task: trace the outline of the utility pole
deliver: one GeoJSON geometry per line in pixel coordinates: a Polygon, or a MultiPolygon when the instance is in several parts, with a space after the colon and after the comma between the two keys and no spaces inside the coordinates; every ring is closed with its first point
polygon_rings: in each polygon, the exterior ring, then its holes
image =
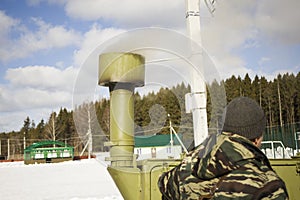
{"type": "Polygon", "coordinates": [[[92,158],[91,157],[92,149],[92,136],[91,125],[91,121],[90,108],[90,104],[88,107],[88,122],[89,126],[88,131],[88,159],[92,158]]]}
{"type": "Polygon", "coordinates": [[[24,131],[23,144],[25,150],[26,147],[26,133],[24,131]]]}
{"type": "Polygon", "coordinates": [[[11,159],[10,158],[10,139],[7,139],[8,147],[7,160],[11,159]]]}
{"type": "Polygon", "coordinates": [[[174,144],[172,132],[172,124],[170,114],[168,114],[169,121],[170,135],[170,139],[171,149],[173,149],[173,144],[174,144]]]}
{"type": "MultiPolygon", "coordinates": [[[[206,105],[206,86],[203,75],[198,72],[192,74],[191,93],[186,95],[186,103],[187,113],[192,112],[193,118],[194,142],[195,147],[200,144],[207,138],[208,134],[207,114],[206,105]]],[[[201,47],[202,46],[200,24],[200,0],[186,0],[186,18],[187,30],[189,37],[201,47]]],[[[192,52],[191,59],[195,57],[200,55],[202,57],[203,51],[202,53],[202,48],[196,48],[201,50],[201,52],[196,52],[197,50],[192,48],[192,52]]],[[[201,58],[201,64],[200,62],[198,67],[202,73],[203,69],[203,61],[201,58]]]]}

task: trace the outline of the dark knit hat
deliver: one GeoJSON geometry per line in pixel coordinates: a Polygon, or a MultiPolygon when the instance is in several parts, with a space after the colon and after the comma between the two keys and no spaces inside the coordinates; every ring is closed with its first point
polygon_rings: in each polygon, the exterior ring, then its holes
{"type": "Polygon", "coordinates": [[[253,100],[249,98],[245,97],[238,97],[233,100],[229,103],[225,109],[225,121],[223,127],[223,132],[229,132],[241,135],[251,140],[260,137],[263,133],[265,129],[266,123],[266,118],[264,113],[261,107],[253,100]]]}

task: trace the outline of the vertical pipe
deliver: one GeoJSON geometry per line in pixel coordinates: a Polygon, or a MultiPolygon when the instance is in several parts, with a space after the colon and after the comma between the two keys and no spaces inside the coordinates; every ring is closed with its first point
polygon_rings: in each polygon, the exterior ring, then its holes
{"type": "MultiPolygon", "coordinates": [[[[206,106],[206,87],[205,82],[201,76],[197,73],[193,73],[191,88],[191,95],[194,100],[191,104],[194,104],[191,109],[193,116],[194,143],[195,147],[196,146],[203,142],[208,135],[207,113],[206,106]]],[[[190,38],[200,46],[202,46],[201,36],[200,23],[200,0],[186,0],[186,17],[187,31],[190,38]]],[[[202,54],[202,52],[195,52],[196,50],[192,48],[192,54],[190,59],[193,60],[194,54],[202,54]]],[[[202,60],[198,67],[203,72],[202,60]]]]}
{"type": "Polygon", "coordinates": [[[145,69],[144,62],[145,64],[145,59],[142,55],[131,53],[104,53],[99,56],[99,85],[104,86],[108,86],[110,91],[110,142],[105,144],[110,147],[110,158],[106,159],[111,161],[111,167],[130,167],[135,166],[133,155],[134,155],[134,88],[139,87],[144,85],[145,69]]]}
{"type": "Polygon", "coordinates": [[[110,94],[111,101],[110,104],[110,141],[114,144],[110,150],[110,155],[112,159],[112,166],[132,166],[134,147],[134,106],[133,89],[135,88],[128,86],[130,87],[123,87],[115,89],[111,89],[110,94]]]}

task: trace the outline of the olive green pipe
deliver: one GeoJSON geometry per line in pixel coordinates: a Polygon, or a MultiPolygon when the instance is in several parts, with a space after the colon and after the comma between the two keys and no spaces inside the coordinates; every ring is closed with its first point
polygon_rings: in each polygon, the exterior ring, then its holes
{"type": "Polygon", "coordinates": [[[139,87],[144,85],[145,71],[145,59],[142,55],[131,53],[114,53],[104,53],[99,56],[99,85],[104,86],[108,86],[110,91],[110,142],[105,144],[110,147],[110,158],[106,159],[111,161],[111,167],[130,167],[134,166],[134,131],[134,88],[139,87]]]}
{"type": "Polygon", "coordinates": [[[125,89],[117,89],[110,92],[110,128],[111,136],[110,134],[111,147],[110,152],[111,162],[111,166],[132,166],[134,147],[134,106],[133,91],[125,89]]]}

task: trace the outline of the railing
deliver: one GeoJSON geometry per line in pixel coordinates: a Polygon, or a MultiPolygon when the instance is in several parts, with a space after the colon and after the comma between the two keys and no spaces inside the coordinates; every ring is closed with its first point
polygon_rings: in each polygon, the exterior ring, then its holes
{"type": "Polygon", "coordinates": [[[264,154],[270,159],[289,159],[291,158],[290,154],[285,147],[281,141],[263,141],[262,144],[261,149],[264,154]]]}

